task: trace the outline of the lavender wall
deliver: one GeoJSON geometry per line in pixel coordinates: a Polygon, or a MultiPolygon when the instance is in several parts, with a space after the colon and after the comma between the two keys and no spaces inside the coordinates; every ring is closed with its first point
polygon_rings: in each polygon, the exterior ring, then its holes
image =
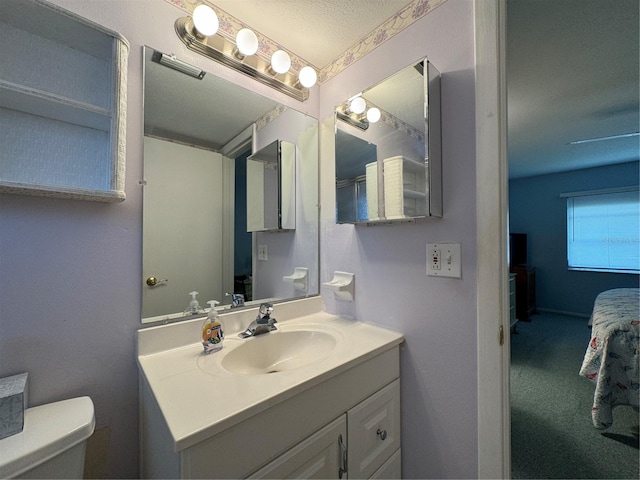
{"type": "Polygon", "coordinates": [[[449,0],[321,87],[321,120],[330,117],[331,107],[426,55],[442,74],[444,218],[429,218],[416,224],[368,227],[335,224],[334,167],[331,118],[323,122],[321,133],[321,199],[322,203],[321,236],[321,282],[329,281],[336,269],[355,273],[356,294],[353,304],[334,300],[331,291],[322,289],[327,310],[401,331],[407,338],[401,354],[403,478],[477,478],[477,385],[475,159],[475,110],[473,1],[449,0]],[[462,279],[426,277],[426,242],[460,241],[462,249],[462,279]]]}
{"type": "Polygon", "coordinates": [[[325,119],[332,114],[332,106],[426,55],[443,74],[443,123],[444,219],[428,219],[417,224],[369,228],[335,225],[332,130],[325,122],[321,137],[322,256],[321,263],[322,281],[328,281],[335,269],[356,272],[356,301],[352,304],[337,303],[326,290],[326,309],[399,330],[407,337],[402,354],[403,459],[404,477],[449,478],[477,477],[476,274],[474,69],[473,46],[473,1],[450,0],[321,87],[316,89],[304,105],[188,51],[174,34],[173,23],[183,12],[161,0],[54,0],[57,4],[123,34],[131,42],[128,82],[126,201],[116,205],[0,195],[0,377],[26,371],[30,372],[30,404],[35,405],[79,395],[90,395],[96,404],[97,426],[111,429],[107,477],[137,477],[138,444],[137,417],[138,406],[135,331],[140,326],[142,193],[137,182],[142,178],[142,46],[147,45],[171,53],[208,71],[316,117],[325,119]],[[425,277],[426,242],[450,240],[462,242],[462,279],[425,277]]]}
{"type": "Polygon", "coordinates": [[[162,0],[53,0],[56,4],[124,35],[131,46],[128,67],[126,200],[118,205],[0,194],[0,377],[29,371],[30,406],[88,394],[95,402],[97,427],[110,429],[106,478],[135,478],[138,474],[138,384],[135,351],[135,332],[140,326],[141,311],[142,193],[138,182],[142,177],[143,131],[142,102],[142,46],[148,45],[166,52],[174,52],[179,58],[282,103],[317,117],[317,94],[303,104],[187,50],[174,33],[174,21],[185,13],[162,0]]]}

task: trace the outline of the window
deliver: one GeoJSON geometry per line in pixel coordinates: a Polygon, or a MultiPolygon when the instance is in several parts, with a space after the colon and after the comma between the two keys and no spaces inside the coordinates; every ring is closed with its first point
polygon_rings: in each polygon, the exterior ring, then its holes
{"type": "Polygon", "coordinates": [[[597,191],[562,194],[561,197],[567,197],[567,256],[569,269],[629,273],[640,273],[640,204],[638,187],[625,188],[597,191]]]}

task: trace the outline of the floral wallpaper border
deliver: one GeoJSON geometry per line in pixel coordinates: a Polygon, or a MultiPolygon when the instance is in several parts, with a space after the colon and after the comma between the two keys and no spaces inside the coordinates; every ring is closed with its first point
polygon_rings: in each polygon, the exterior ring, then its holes
{"type": "Polygon", "coordinates": [[[415,139],[424,143],[425,139],[425,134],[407,123],[396,117],[390,113],[380,109],[381,113],[381,121],[390,127],[415,139]]]}
{"type": "Polygon", "coordinates": [[[267,112],[256,121],[256,129],[259,130],[263,128],[282,114],[288,110],[288,107],[282,105],[278,105],[271,110],[267,112]]]}
{"type": "MultiPolygon", "coordinates": [[[[319,69],[314,66],[318,71],[318,84],[324,83],[391,38],[448,0],[414,0],[364,37],[333,61],[319,69]]],[[[207,3],[216,8],[220,21],[219,34],[234,40],[236,32],[245,27],[250,27],[234,17],[228,14],[212,3],[205,0],[164,0],[190,15],[197,4],[207,3]]],[[[279,49],[285,50],[290,54],[292,63],[292,70],[297,72],[304,66],[310,64],[269,38],[254,30],[259,40],[259,55],[268,60],[273,52],[279,49]]]]}
{"type": "Polygon", "coordinates": [[[336,59],[321,69],[318,76],[318,83],[321,84],[332,78],[385,42],[448,0],[415,0],[399,11],[342,54],[336,59]]]}

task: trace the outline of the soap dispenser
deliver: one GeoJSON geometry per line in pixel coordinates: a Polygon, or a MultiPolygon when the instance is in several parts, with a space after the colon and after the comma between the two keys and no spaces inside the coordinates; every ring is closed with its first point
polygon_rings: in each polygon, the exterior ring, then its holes
{"type": "Polygon", "coordinates": [[[199,292],[195,291],[193,291],[188,294],[192,297],[190,302],[186,309],[184,310],[184,314],[195,314],[204,313],[204,311],[200,306],[198,301],[196,297],[197,296],[199,292]]]}
{"type": "Polygon", "coordinates": [[[223,346],[222,344],[224,337],[223,327],[215,307],[220,302],[213,300],[206,302],[211,306],[209,313],[202,326],[202,342],[204,349],[204,353],[207,354],[220,350],[223,346]]]}

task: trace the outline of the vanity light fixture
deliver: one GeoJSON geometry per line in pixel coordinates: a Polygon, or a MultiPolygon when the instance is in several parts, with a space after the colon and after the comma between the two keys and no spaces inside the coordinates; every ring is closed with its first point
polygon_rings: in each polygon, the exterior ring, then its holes
{"type": "Polygon", "coordinates": [[[317,74],[314,68],[309,66],[305,66],[300,70],[299,75],[299,83],[304,87],[309,88],[316,84],[317,78],[317,74]]]}
{"type": "Polygon", "coordinates": [[[291,61],[290,57],[288,53],[282,50],[278,50],[272,54],[270,66],[272,71],[279,74],[284,74],[288,72],[291,66],[291,61]]]}
{"type": "Polygon", "coordinates": [[[235,40],[218,33],[219,22],[218,17],[214,10],[207,5],[201,4],[194,9],[193,16],[178,18],[175,23],[175,29],[178,36],[188,48],[216,61],[247,75],[256,80],[267,85],[300,101],[305,101],[309,96],[309,89],[317,82],[317,73],[313,67],[307,66],[301,68],[298,75],[291,70],[292,61],[290,55],[283,50],[277,50],[269,60],[258,54],[259,44],[256,34],[246,27],[238,31],[235,40]]]}
{"type": "Polygon", "coordinates": [[[175,55],[170,55],[155,51],[151,60],[157,61],[156,62],[166,66],[198,79],[202,80],[206,72],[199,68],[182,61],[176,58],[175,55]]]}
{"type": "Polygon", "coordinates": [[[258,39],[255,33],[251,30],[247,28],[242,28],[244,29],[239,30],[236,36],[236,43],[237,49],[236,58],[242,60],[246,56],[250,56],[256,54],[258,50],[259,44],[258,39]]]}
{"type": "Polygon", "coordinates": [[[200,5],[196,6],[193,13],[193,22],[195,30],[200,37],[202,38],[215,35],[219,27],[219,20],[214,10],[210,7],[201,3],[200,5]]]}

